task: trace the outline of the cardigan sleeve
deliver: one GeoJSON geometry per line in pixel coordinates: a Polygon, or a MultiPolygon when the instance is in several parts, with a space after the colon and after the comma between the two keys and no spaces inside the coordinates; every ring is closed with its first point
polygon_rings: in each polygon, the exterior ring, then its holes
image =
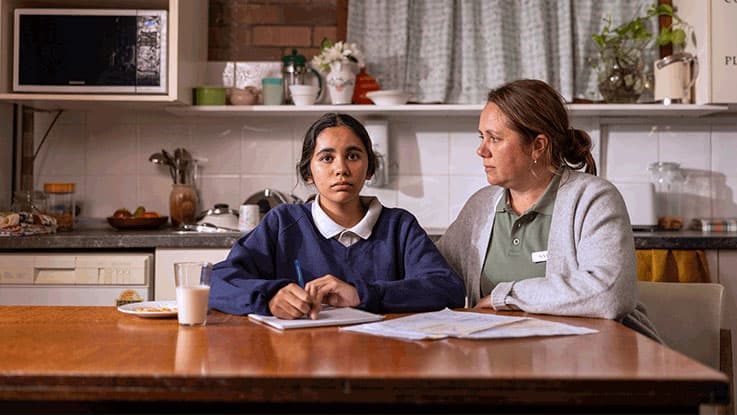
{"type": "Polygon", "coordinates": [[[634,240],[626,208],[620,194],[611,184],[599,178],[574,187],[573,195],[566,194],[562,187],[555,204],[563,204],[555,209],[558,214],[553,220],[559,222],[551,227],[548,246],[549,258],[545,277],[497,284],[492,291],[492,305],[496,310],[517,309],[535,313],[621,319],[634,310],[637,302],[636,271],[634,240]]]}
{"type": "Polygon", "coordinates": [[[239,315],[254,313],[265,315],[271,315],[268,303],[277,292],[292,281],[288,279],[276,279],[274,265],[276,238],[279,232],[279,221],[277,216],[269,212],[254,230],[234,244],[227,258],[223,261],[214,265],[211,277],[211,288],[209,300],[209,307],[227,313],[239,315]]]}

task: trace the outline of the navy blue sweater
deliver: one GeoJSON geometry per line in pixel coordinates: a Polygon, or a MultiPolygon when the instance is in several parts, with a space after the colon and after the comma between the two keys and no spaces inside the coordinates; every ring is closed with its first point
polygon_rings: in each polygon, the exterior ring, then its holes
{"type": "Polygon", "coordinates": [[[298,282],[293,260],[299,259],[305,282],[330,274],[355,286],[361,302],[358,308],[373,312],[419,312],[464,306],[465,289],[462,281],[452,270],[412,214],[402,209],[383,208],[369,239],[362,239],[347,248],[335,239],[326,239],[319,232],[312,219],[310,203],[301,205],[283,204],[271,210],[253,231],[236,242],[227,259],[213,266],[209,307],[228,313],[241,315],[251,313],[270,315],[268,302],[285,285],[298,282]]]}

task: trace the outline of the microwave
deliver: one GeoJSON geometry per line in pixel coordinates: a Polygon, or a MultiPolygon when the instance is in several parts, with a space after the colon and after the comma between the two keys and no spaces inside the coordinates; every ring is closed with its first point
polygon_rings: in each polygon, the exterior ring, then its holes
{"type": "Polygon", "coordinates": [[[18,92],[59,93],[167,94],[167,10],[78,9],[35,9],[21,8],[14,11],[13,91],[18,92]]]}

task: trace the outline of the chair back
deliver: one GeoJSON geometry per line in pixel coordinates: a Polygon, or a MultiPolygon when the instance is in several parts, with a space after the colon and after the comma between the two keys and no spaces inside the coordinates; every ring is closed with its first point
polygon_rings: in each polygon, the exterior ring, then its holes
{"type": "Polygon", "coordinates": [[[667,346],[709,366],[717,370],[720,368],[720,333],[723,293],[723,285],[711,283],[679,283],[638,281],[640,302],[645,306],[648,316],[667,346]]]}

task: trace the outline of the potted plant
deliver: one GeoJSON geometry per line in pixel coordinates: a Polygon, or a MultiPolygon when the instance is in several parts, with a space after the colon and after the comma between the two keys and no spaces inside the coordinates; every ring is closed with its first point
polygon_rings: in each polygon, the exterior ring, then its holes
{"type": "Polygon", "coordinates": [[[656,40],[659,46],[671,43],[677,46],[685,45],[686,34],[683,28],[685,24],[673,11],[672,7],[668,5],[651,5],[644,16],[638,16],[613,28],[611,18],[603,19],[606,23],[600,32],[591,36],[598,47],[599,55],[597,66],[598,75],[597,79],[599,91],[607,103],[630,103],[636,101],[645,88],[646,80],[644,72],[645,66],[642,55],[645,48],[650,45],[653,36],[648,27],[648,22],[651,18],[664,15],[672,16],[674,23],[662,29],[656,40]]]}

